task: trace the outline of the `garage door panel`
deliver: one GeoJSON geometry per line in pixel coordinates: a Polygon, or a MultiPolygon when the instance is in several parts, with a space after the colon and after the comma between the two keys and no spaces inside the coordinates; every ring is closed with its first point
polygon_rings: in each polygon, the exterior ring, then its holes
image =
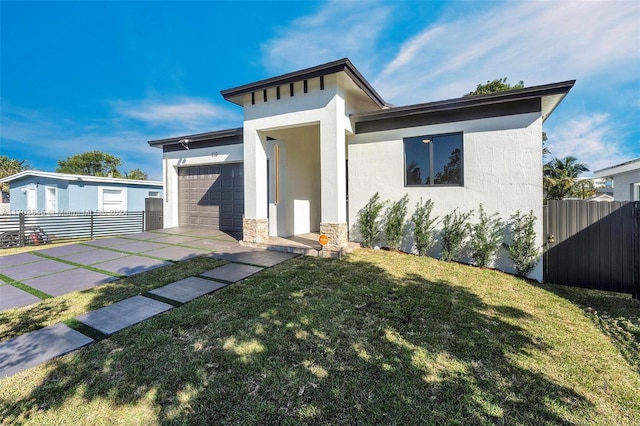
{"type": "Polygon", "coordinates": [[[242,233],[242,218],[244,211],[243,164],[228,164],[226,165],[217,165],[182,167],[178,169],[179,181],[179,219],[180,225],[187,225],[213,227],[229,232],[242,233]]]}

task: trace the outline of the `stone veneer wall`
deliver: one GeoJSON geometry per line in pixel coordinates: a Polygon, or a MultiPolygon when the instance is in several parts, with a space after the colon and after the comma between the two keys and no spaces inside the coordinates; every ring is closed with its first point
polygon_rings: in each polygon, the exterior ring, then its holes
{"type": "Polygon", "coordinates": [[[320,233],[328,236],[329,241],[325,248],[328,250],[340,250],[346,248],[348,245],[348,225],[345,223],[320,223],[320,233]]]}
{"type": "Polygon", "coordinates": [[[269,238],[269,224],[267,218],[261,219],[251,219],[243,218],[243,240],[249,242],[254,243],[258,243],[267,242],[269,238]]]}

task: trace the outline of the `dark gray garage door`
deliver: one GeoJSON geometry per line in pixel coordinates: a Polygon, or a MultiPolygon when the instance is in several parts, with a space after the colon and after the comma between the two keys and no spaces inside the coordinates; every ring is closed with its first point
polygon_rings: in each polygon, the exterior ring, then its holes
{"type": "Polygon", "coordinates": [[[240,238],[242,231],[242,220],[244,207],[243,190],[243,164],[234,164],[183,167],[179,168],[178,172],[179,178],[179,222],[181,226],[189,225],[218,228],[240,238]]]}

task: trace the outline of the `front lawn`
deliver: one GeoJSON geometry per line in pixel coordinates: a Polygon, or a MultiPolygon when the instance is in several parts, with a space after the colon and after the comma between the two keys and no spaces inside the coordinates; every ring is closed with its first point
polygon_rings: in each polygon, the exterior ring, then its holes
{"type": "Polygon", "coordinates": [[[549,290],[555,286],[541,286],[495,271],[389,252],[361,250],[343,259],[296,258],[126,330],[75,353],[0,381],[0,417],[7,423],[56,424],[368,424],[568,424],[637,425],[640,421],[640,373],[623,357],[610,338],[600,331],[579,306],[549,290]]]}

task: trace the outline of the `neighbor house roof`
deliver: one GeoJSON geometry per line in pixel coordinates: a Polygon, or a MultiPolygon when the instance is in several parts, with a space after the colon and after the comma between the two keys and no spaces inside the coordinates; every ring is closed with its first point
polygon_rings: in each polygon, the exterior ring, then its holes
{"type": "Polygon", "coordinates": [[[61,180],[72,182],[93,182],[109,184],[118,183],[123,184],[143,186],[162,186],[163,182],[159,181],[145,180],[138,180],[117,178],[101,177],[82,175],[39,171],[31,170],[26,170],[10,176],[0,179],[0,183],[8,183],[17,181],[29,177],[38,177],[61,180]]]}
{"type": "Polygon", "coordinates": [[[243,95],[276,86],[283,85],[322,76],[333,74],[340,72],[345,72],[358,87],[366,93],[369,98],[381,108],[387,105],[383,99],[355,67],[348,58],[344,58],[335,61],[305,69],[251,83],[236,87],[224,90],[220,92],[225,99],[242,106],[240,98],[243,95]]]}
{"type": "Polygon", "coordinates": [[[640,158],[630,160],[622,163],[594,171],[594,175],[597,177],[608,177],[613,175],[635,171],[640,170],[640,158]]]}
{"type": "Polygon", "coordinates": [[[351,119],[356,123],[356,133],[432,124],[481,118],[510,115],[531,112],[541,112],[544,120],[549,116],[575,84],[574,80],[482,95],[472,95],[446,100],[396,107],[375,111],[352,114],[351,119]]]}

